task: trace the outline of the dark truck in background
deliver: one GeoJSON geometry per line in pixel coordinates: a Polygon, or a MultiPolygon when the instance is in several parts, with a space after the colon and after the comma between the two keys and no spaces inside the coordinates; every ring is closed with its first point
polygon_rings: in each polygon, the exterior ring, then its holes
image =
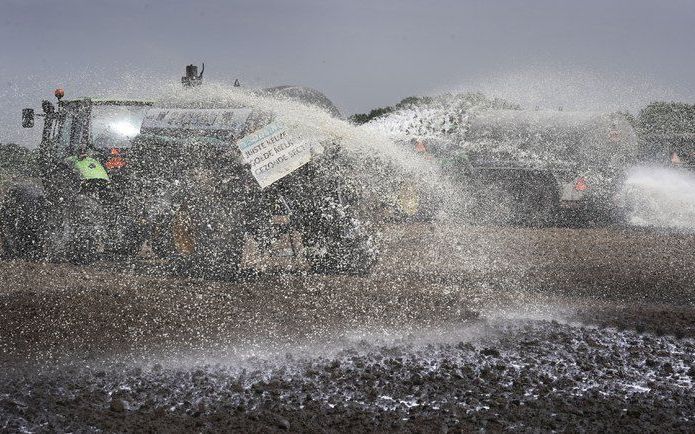
{"type": "Polygon", "coordinates": [[[473,193],[478,220],[493,220],[497,222],[537,226],[571,223],[588,224],[622,221],[627,210],[621,194],[621,185],[627,171],[638,159],[639,142],[635,131],[624,115],[590,112],[500,110],[487,110],[470,115],[459,137],[458,148],[466,154],[473,193]]]}

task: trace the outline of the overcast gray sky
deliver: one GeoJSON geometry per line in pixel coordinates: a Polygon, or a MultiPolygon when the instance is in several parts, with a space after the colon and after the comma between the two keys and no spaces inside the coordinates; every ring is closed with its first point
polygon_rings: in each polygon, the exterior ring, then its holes
{"type": "Polygon", "coordinates": [[[19,114],[23,106],[39,107],[41,98],[49,98],[55,86],[65,87],[67,97],[81,95],[136,96],[147,93],[161,80],[179,80],[185,64],[206,62],[206,78],[231,82],[237,77],[248,86],[300,84],[323,90],[347,115],[396,102],[405,96],[452,90],[479,90],[530,106],[554,107],[561,104],[567,109],[636,109],[653,98],[695,102],[695,1],[676,0],[648,1],[641,0],[413,1],[329,1],[307,0],[190,1],[0,0],[0,96],[3,102],[0,114],[0,140],[32,145],[37,133],[21,132],[19,114]]]}

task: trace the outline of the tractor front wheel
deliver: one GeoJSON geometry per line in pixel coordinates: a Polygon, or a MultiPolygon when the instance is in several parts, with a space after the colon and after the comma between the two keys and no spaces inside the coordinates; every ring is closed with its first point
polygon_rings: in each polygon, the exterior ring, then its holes
{"type": "Polygon", "coordinates": [[[68,262],[79,265],[87,265],[93,263],[98,257],[98,250],[100,239],[104,232],[103,211],[96,192],[82,192],[75,197],[72,209],[67,212],[63,219],[63,230],[67,235],[64,254],[68,262]]]}
{"type": "Polygon", "coordinates": [[[9,259],[36,259],[42,255],[44,244],[45,200],[42,189],[32,186],[18,186],[10,189],[4,196],[0,205],[0,244],[2,248],[2,256],[9,259]]]}

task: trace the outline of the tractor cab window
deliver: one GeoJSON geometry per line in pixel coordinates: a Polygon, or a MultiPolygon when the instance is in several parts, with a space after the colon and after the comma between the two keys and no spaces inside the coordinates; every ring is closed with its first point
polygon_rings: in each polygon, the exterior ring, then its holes
{"type": "Polygon", "coordinates": [[[74,131],[76,128],[75,115],[70,112],[54,113],[46,120],[46,128],[44,132],[44,138],[48,140],[49,146],[44,150],[57,158],[63,158],[71,155],[75,147],[73,142],[75,137],[74,131]]]}
{"type": "Polygon", "coordinates": [[[66,157],[82,152],[86,149],[87,139],[85,135],[87,124],[89,109],[76,103],[69,102],[61,111],[52,115],[52,122],[48,133],[51,144],[52,142],[51,152],[58,156],[66,157]]]}
{"type": "Polygon", "coordinates": [[[66,153],[70,152],[70,145],[73,127],[74,116],[69,114],[64,116],[64,120],[60,124],[60,128],[58,132],[57,143],[59,149],[66,153]]]}
{"type": "Polygon", "coordinates": [[[92,108],[91,131],[91,143],[96,147],[100,149],[107,149],[116,148],[127,149],[130,145],[133,138],[140,133],[142,122],[144,118],[147,107],[141,106],[95,106],[92,108]]]}

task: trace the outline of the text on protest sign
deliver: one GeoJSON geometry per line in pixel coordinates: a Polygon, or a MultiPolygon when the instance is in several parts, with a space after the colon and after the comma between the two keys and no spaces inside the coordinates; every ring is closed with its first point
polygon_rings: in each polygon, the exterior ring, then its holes
{"type": "Polygon", "coordinates": [[[285,127],[278,121],[240,139],[237,143],[244,161],[251,166],[251,172],[261,187],[264,188],[288,175],[311,160],[311,148],[307,143],[290,137],[285,127]]]}

